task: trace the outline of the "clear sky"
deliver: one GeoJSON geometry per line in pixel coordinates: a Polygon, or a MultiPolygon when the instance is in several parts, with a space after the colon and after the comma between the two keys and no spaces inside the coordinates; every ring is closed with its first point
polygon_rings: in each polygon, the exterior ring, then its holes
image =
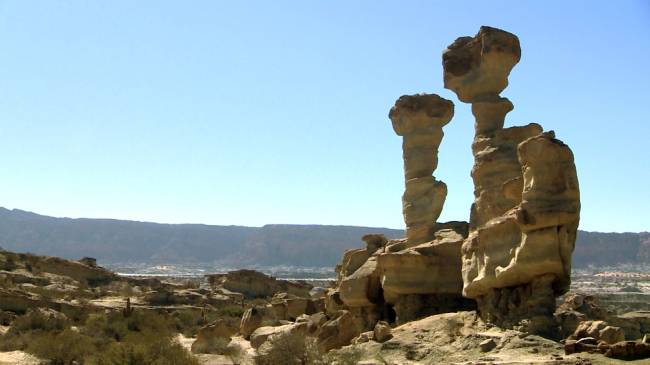
{"type": "Polygon", "coordinates": [[[573,148],[582,194],[581,229],[604,231],[650,231],[650,1],[632,1],[114,1],[34,1],[0,0],[0,205],[56,216],[117,218],[176,223],[232,224],[258,226],[268,223],[333,224],[403,227],[401,204],[403,181],[400,137],[394,134],[387,113],[400,94],[436,93],[455,102],[457,114],[445,130],[436,177],[448,183],[449,192],[441,220],[467,220],[473,198],[471,181],[473,122],[469,107],[442,86],[441,51],[458,36],[474,35],[482,24],[497,27],[519,35],[523,57],[510,76],[510,86],[502,93],[516,105],[505,125],[539,122],[573,148]]]}

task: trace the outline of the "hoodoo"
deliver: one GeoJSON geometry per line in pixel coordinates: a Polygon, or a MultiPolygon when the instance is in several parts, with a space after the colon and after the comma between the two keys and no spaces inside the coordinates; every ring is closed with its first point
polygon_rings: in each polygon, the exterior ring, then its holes
{"type": "Polygon", "coordinates": [[[463,295],[477,301],[480,314],[484,319],[506,327],[526,324],[528,332],[553,333],[555,324],[552,317],[555,306],[555,298],[569,289],[571,257],[574,247],[579,218],[580,207],[578,181],[572,153],[568,146],[556,139],[553,131],[544,132],[540,125],[533,123],[524,126],[504,128],[505,115],[513,109],[512,102],[498,95],[508,84],[508,75],[519,60],[521,53],[518,39],[515,35],[495,28],[482,27],[476,37],[459,37],[443,54],[444,80],[445,87],[455,92],[461,101],[471,103],[475,121],[475,134],[472,149],[475,160],[471,175],[474,182],[475,201],[471,208],[469,236],[462,246],[463,295]]]}

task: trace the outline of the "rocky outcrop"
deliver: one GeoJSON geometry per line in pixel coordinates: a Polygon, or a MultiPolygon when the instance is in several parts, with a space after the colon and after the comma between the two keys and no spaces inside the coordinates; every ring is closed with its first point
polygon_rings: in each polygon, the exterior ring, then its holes
{"type": "Polygon", "coordinates": [[[359,318],[349,311],[341,311],[336,318],[334,318],[324,323],[319,330],[316,336],[319,346],[324,353],[332,349],[339,348],[348,344],[363,331],[364,326],[360,323],[359,318]]]}
{"type": "Polygon", "coordinates": [[[223,288],[233,292],[241,293],[248,298],[259,298],[270,297],[279,292],[284,292],[303,297],[309,297],[309,292],[313,286],[306,283],[284,280],[279,280],[275,278],[253,270],[238,270],[232,271],[225,274],[219,274],[205,275],[211,286],[223,288]]]}
{"type": "Polygon", "coordinates": [[[117,275],[103,268],[97,266],[95,262],[85,258],[79,261],[71,261],[56,257],[40,256],[29,254],[16,253],[0,250],[0,270],[4,270],[8,272],[14,272],[33,277],[33,273],[37,273],[41,276],[47,274],[72,280],[82,285],[93,287],[110,283],[118,279],[117,275]]]}
{"type": "Polygon", "coordinates": [[[331,315],[344,308],[361,322],[361,331],[372,331],[377,321],[384,320],[390,323],[402,323],[431,314],[471,307],[472,302],[461,297],[462,284],[460,248],[468,233],[468,226],[466,222],[437,223],[445,198],[447,189],[444,183],[435,179],[432,174],[437,166],[437,152],[443,136],[442,128],[450,121],[453,114],[453,103],[434,94],[419,94],[401,96],[389,113],[393,128],[397,134],[403,137],[403,148],[405,191],[402,198],[404,219],[407,227],[405,239],[387,240],[383,235],[371,234],[363,237],[367,248],[346,251],[336,271],[338,287],[327,294],[327,313],[331,315]]]}
{"type": "Polygon", "coordinates": [[[614,344],[625,340],[625,332],[619,327],[611,326],[603,321],[583,321],[578,327],[573,334],[568,339],[578,340],[584,338],[592,338],[600,342],[604,342],[608,344],[614,344]]]}
{"type": "MultiPolygon", "coordinates": [[[[445,87],[454,91],[461,101],[471,103],[475,121],[475,136],[471,147],[475,160],[471,175],[475,186],[475,199],[468,222],[437,223],[447,194],[447,186],[432,175],[438,164],[438,150],[444,134],[443,129],[455,112],[453,103],[434,94],[405,95],[399,98],[389,114],[394,131],[402,138],[405,184],[402,203],[406,232],[406,238],[387,240],[383,235],[372,234],[362,237],[367,247],[346,251],[337,269],[336,287],[327,291],[324,298],[325,310],[311,327],[321,350],[328,351],[353,343],[375,349],[382,342],[380,350],[400,348],[399,335],[410,332],[409,324],[424,316],[479,307],[477,312],[459,312],[437,318],[435,325],[447,332],[434,340],[446,345],[460,336],[473,338],[465,344],[454,345],[453,351],[471,343],[477,354],[502,349],[515,343],[526,348],[522,333],[556,334],[555,298],[567,291],[570,281],[571,257],[576,237],[580,206],[577,177],[571,149],[537,124],[504,128],[505,115],[514,108],[512,103],[499,95],[508,84],[508,75],[521,57],[517,36],[494,28],[482,27],[476,37],[460,37],[444,52],[443,59],[445,87]],[[487,327],[494,324],[509,329],[494,335],[474,332],[467,327],[478,324],[487,327]]],[[[606,323],[583,323],[587,318],[575,308],[558,314],[558,318],[576,337],[589,333],[608,346],[624,337],[624,328],[606,323]]],[[[264,315],[254,309],[243,315],[241,334],[255,339],[257,348],[281,328],[263,327],[264,315]]],[[[286,303],[271,305],[276,316],[307,323],[307,316],[292,316],[286,303]]],[[[431,356],[434,351],[413,345],[422,355],[407,349],[406,358],[417,361],[431,356]]],[[[296,313],[307,312],[306,301],[295,301],[296,313]]],[[[549,342],[535,340],[539,345],[552,346],[549,342]]],[[[418,343],[425,335],[417,334],[418,343]]]]}
{"type": "Polygon", "coordinates": [[[552,318],[555,307],[554,297],[567,291],[570,281],[571,255],[574,247],[580,208],[578,183],[572,152],[565,144],[556,139],[553,132],[543,132],[541,126],[533,123],[522,127],[504,128],[505,115],[513,109],[512,102],[498,95],[508,84],[508,75],[521,57],[519,41],[515,35],[495,28],[482,27],[476,37],[460,37],[443,53],[444,81],[445,87],[455,92],[461,101],[471,103],[475,121],[475,136],[472,146],[475,161],[472,173],[475,189],[475,198],[470,217],[470,232],[462,247],[463,295],[477,301],[481,315],[487,320],[508,327],[524,324],[533,332],[552,332],[554,325],[552,318]]]}

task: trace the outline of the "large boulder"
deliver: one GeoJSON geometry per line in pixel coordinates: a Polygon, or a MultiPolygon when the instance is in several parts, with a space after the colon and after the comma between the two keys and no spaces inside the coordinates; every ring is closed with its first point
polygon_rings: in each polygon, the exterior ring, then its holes
{"type": "Polygon", "coordinates": [[[250,343],[253,348],[257,349],[266,341],[273,336],[290,335],[298,335],[303,336],[307,334],[308,323],[295,323],[294,324],[290,324],[278,326],[266,326],[257,328],[250,336],[250,343]]]}
{"type": "Polygon", "coordinates": [[[625,333],[621,328],[608,325],[605,321],[583,321],[578,327],[570,339],[578,340],[584,338],[593,338],[596,340],[611,344],[617,343],[625,340],[625,333]]]}
{"type": "Polygon", "coordinates": [[[348,345],[356,337],[363,332],[362,326],[359,323],[358,319],[349,311],[341,311],[337,317],[326,322],[322,325],[317,334],[317,339],[320,349],[325,352],[337,348],[348,345]]]}
{"type": "Polygon", "coordinates": [[[239,330],[239,334],[247,340],[253,332],[258,328],[264,326],[273,326],[279,323],[272,306],[253,306],[245,311],[241,319],[239,330]]]}

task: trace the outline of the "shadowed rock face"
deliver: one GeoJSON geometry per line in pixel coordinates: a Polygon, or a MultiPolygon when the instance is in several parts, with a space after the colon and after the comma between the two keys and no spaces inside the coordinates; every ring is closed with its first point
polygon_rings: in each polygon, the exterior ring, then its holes
{"type": "Polygon", "coordinates": [[[471,147],[475,160],[471,175],[475,186],[475,198],[470,217],[470,232],[462,247],[463,293],[466,297],[476,299],[483,317],[504,326],[515,326],[525,318],[529,324],[529,330],[542,333],[552,330],[552,315],[555,305],[554,297],[565,292],[570,284],[571,255],[574,247],[580,211],[579,190],[573,155],[568,146],[556,139],[552,131],[544,133],[541,126],[533,123],[522,127],[503,128],[505,115],[514,108],[510,101],[498,95],[508,84],[508,75],[520,58],[519,40],[513,34],[490,27],[482,27],[476,37],[460,37],[443,53],[443,62],[445,87],[455,92],[460,100],[471,103],[475,122],[475,137],[471,147]]]}

